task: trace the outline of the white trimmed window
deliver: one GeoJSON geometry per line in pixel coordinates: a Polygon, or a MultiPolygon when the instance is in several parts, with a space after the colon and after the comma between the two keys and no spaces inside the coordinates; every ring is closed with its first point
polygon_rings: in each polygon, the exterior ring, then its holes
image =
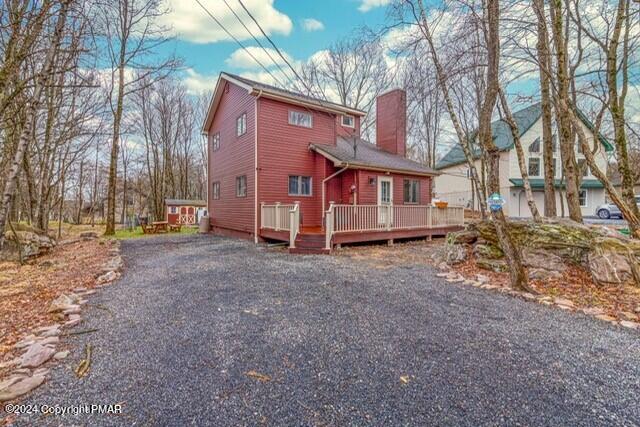
{"type": "Polygon", "coordinates": [[[528,162],[528,172],[529,176],[533,176],[535,177],[540,176],[540,159],[538,158],[529,158],[528,162]]]}
{"type": "Polygon", "coordinates": [[[308,176],[289,176],[288,189],[288,194],[291,196],[312,196],[312,178],[308,176]]]}
{"type": "Polygon", "coordinates": [[[419,181],[417,180],[405,179],[403,188],[404,190],[404,204],[415,204],[419,203],[419,181]]]}
{"type": "Polygon", "coordinates": [[[236,197],[246,197],[247,193],[247,186],[246,175],[236,177],[236,197]]]}
{"type": "Polygon", "coordinates": [[[355,126],[355,118],[352,116],[347,115],[343,115],[342,118],[342,126],[347,127],[354,128],[355,126]]]}
{"type": "Polygon", "coordinates": [[[244,113],[238,117],[236,122],[236,126],[237,136],[241,136],[245,134],[246,132],[246,125],[247,115],[248,114],[244,113]]]}
{"type": "Polygon", "coordinates": [[[220,199],[220,182],[213,182],[212,187],[212,196],[214,200],[220,199]]]}
{"type": "Polygon", "coordinates": [[[212,135],[210,135],[210,140],[212,151],[217,151],[220,147],[220,136],[219,132],[212,135]]]}
{"type": "Polygon", "coordinates": [[[583,190],[585,189],[579,191],[579,202],[581,207],[587,207],[588,200],[587,195],[587,190],[583,190]]]}
{"type": "Polygon", "coordinates": [[[311,114],[298,111],[290,110],[288,114],[288,123],[292,125],[304,127],[308,128],[312,128],[313,124],[312,116],[311,114]]]}

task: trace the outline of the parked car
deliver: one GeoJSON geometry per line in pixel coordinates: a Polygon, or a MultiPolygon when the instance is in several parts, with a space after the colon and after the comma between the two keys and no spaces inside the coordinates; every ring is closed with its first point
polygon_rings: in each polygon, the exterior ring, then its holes
{"type": "MultiPolygon", "coordinates": [[[[598,217],[602,219],[608,219],[616,217],[622,219],[623,217],[621,212],[618,206],[612,203],[607,203],[597,207],[595,212],[598,217]]],[[[640,208],[640,195],[636,195],[635,198],[636,203],[640,208]]]]}

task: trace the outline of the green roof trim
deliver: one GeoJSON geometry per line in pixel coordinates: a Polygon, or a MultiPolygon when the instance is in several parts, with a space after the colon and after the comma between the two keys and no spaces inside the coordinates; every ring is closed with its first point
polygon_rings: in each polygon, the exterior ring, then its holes
{"type": "MultiPolygon", "coordinates": [[[[521,136],[523,135],[538,121],[542,114],[541,103],[536,103],[513,113],[513,116],[521,136]]],[[[491,126],[494,142],[500,151],[508,151],[514,147],[514,142],[510,127],[505,120],[501,119],[492,122],[491,126]]],[[[436,164],[435,169],[438,170],[467,162],[460,144],[455,144],[452,149],[448,152],[436,164]]],[[[595,127],[581,111],[578,111],[578,116],[589,130],[593,132],[595,127]]],[[[605,148],[606,153],[613,151],[613,146],[601,133],[599,139],[605,148]]],[[[474,159],[480,158],[480,151],[478,147],[474,147],[473,154],[474,159]]],[[[477,132],[473,132],[469,138],[474,139],[477,132]]]]}
{"type": "MultiPolygon", "coordinates": [[[[583,179],[580,189],[597,188],[604,188],[604,186],[599,180],[595,179],[583,179]]],[[[544,188],[544,179],[538,178],[529,179],[532,188],[544,188]]],[[[510,179],[510,182],[516,187],[523,187],[523,179],[510,179]]],[[[554,187],[558,188],[562,187],[563,189],[565,185],[559,178],[554,181],[554,187]]]]}

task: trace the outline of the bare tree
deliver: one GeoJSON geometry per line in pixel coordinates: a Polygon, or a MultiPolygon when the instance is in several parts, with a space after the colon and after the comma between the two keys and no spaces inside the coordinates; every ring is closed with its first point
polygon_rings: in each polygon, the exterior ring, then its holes
{"type": "Polygon", "coordinates": [[[25,119],[21,133],[4,186],[0,208],[0,249],[4,242],[5,225],[11,208],[11,204],[17,185],[17,179],[20,168],[23,162],[23,158],[30,141],[32,126],[36,118],[36,116],[47,81],[50,77],[55,60],[55,56],[58,52],[62,43],[66,21],[72,1],[73,0],[62,0],[60,4],[53,33],[41,68],[34,79],[32,93],[26,108],[25,119]]]}
{"type": "Polygon", "coordinates": [[[151,59],[157,47],[166,42],[166,28],[157,25],[157,18],[166,13],[160,0],[115,0],[101,3],[101,25],[104,32],[106,49],[111,66],[110,97],[113,121],[108,184],[106,226],[105,235],[113,235],[115,231],[115,212],[118,156],[121,134],[122,121],[126,98],[141,88],[140,82],[147,81],[150,85],[153,81],[165,78],[178,64],[177,59],[171,58],[158,62],[151,59]],[[127,73],[138,70],[135,77],[127,79],[127,73]]]}

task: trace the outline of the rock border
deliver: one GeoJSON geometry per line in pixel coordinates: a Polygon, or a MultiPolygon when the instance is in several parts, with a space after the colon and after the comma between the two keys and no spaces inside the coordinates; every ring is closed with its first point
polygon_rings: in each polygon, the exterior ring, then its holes
{"type": "MultiPolygon", "coordinates": [[[[87,303],[87,298],[96,293],[98,289],[111,284],[120,277],[124,264],[120,254],[120,246],[117,240],[108,241],[112,247],[108,251],[109,258],[101,267],[95,278],[95,289],[79,288],[74,289],[71,293],[59,295],[55,300],[51,302],[48,310],[58,322],[47,326],[35,328],[30,334],[22,338],[14,347],[25,351],[22,355],[8,361],[0,363],[0,367],[4,368],[14,366],[13,370],[8,377],[0,381],[0,402],[6,402],[25,395],[45,382],[50,372],[49,367],[43,367],[47,362],[63,360],[69,356],[70,350],[57,351],[56,347],[60,342],[60,337],[64,337],[63,329],[75,327],[82,322],[81,313],[83,305],[87,303]]],[[[84,239],[93,239],[93,236],[83,236],[84,239]]]]}
{"type": "MultiPolygon", "coordinates": [[[[556,307],[571,312],[578,312],[613,325],[640,332],[640,322],[636,320],[619,320],[613,316],[607,315],[603,309],[595,307],[585,308],[578,308],[571,300],[563,298],[556,298],[546,295],[535,295],[531,293],[514,290],[509,287],[494,285],[489,284],[489,278],[481,274],[477,274],[475,279],[467,279],[444,262],[438,265],[438,269],[447,272],[437,273],[436,276],[444,279],[449,283],[457,283],[471,286],[477,288],[496,291],[502,293],[521,298],[527,301],[536,302],[543,305],[556,307]]],[[[640,317],[639,314],[636,318],[640,317]]]]}

